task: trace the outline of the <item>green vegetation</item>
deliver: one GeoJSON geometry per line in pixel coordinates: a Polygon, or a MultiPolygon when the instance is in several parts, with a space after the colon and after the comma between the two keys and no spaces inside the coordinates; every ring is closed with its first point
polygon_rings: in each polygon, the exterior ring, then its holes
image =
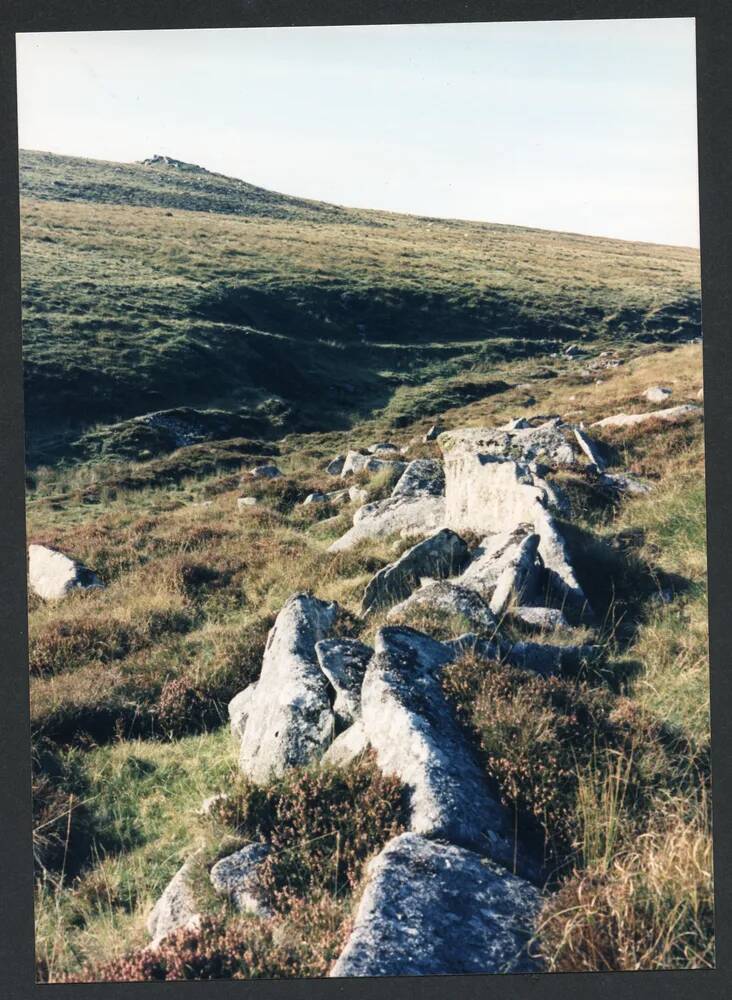
{"type": "MultiPolygon", "coordinates": [[[[695,400],[701,381],[701,348],[678,342],[699,331],[698,257],[690,251],[505,227],[344,210],[280,196],[203,172],[97,163],[23,152],[23,245],[29,451],[27,520],[29,540],[58,546],[94,569],[107,586],[51,604],[29,599],[39,975],[43,979],[188,978],[324,975],[341,945],[365,861],[402,823],[400,790],[367,759],[345,770],[300,771],[260,792],[240,781],[227,723],[226,702],[258,675],[267,632],[287,596],[307,589],[344,607],[338,630],[368,640],[379,619],[365,629],[357,614],[365,582],[409,542],[392,538],[329,554],[328,544],[349,526],[354,509],[300,504],[309,492],[336,488],[323,468],[335,454],[387,438],[410,447],[409,458],[439,454],[422,436],[438,414],[447,426],[498,424],[518,415],[558,414],[587,424],[609,413],[647,409],[640,393],[654,382],[673,386],[673,403],[695,400]],[[146,913],[182,861],[200,848],[209,860],[248,840],[281,838],[265,879],[274,917],[244,921],[218,901],[198,931],[174,936],[154,958],[144,957],[146,913]],[[280,480],[254,480],[245,473],[265,458],[273,458],[285,474],[280,480]],[[223,790],[232,796],[225,810],[207,819],[197,814],[203,799],[223,790]],[[149,409],[175,408],[173,428],[134,420],[149,409]],[[568,339],[589,356],[573,361],[561,350],[568,339]],[[236,509],[242,493],[257,497],[257,506],[236,509]]],[[[652,494],[614,500],[590,479],[568,472],[556,474],[573,507],[564,528],[582,584],[601,618],[602,660],[578,676],[543,681],[502,665],[464,661],[447,671],[446,684],[487,771],[527,832],[544,844],[556,892],[545,907],[536,945],[551,969],[690,968],[713,963],[703,442],[700,419],[597,432],[612,471],[632,471],[653,483],[652,494]]],[[[387,494],[391,484],[386,475],[361,478],[372,499],[387,494]]],[[[460,623],[429,621],[451,633],[460,623]]]]}
{"type": "Polygon", "coordinates": [[[21,151],[23,298],[30,464],[62,458],[83,434],[80,451],[129,452],[129,425],[110,430],[107,426],[151,410],[186,407],[224,409],[245,428],[237,434],[271,437],[289,430],[342,429],[383,408],[396,426],[487,395],[515,382],[514,359],[551,353],[567,338],[617,345],[618,340],[674,340],[699,333],[699,256],[693,251],[500,226],[342,209],[272,194],[228,178],[167,167],[111,164],[21,151]]]}

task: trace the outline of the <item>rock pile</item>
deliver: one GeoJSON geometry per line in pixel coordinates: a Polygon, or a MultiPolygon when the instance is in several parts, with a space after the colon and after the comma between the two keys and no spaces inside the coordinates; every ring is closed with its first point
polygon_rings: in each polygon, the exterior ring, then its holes
{"type": "MultiPolygon", "coordinates": [[[[418,459],[406,465],[384,457],[396,448],[387,441],[333,460],[328,470],[342,478],[364,469],[401,468],[401,475],[389,497],[357,509],[351,529],[330,548],[337,552],[370,537],[414,536],[414,543],[366,584],[361,605],[361,616],[389,622],[376,630],[374,647],[339,634],[340,608],[307,593],[286,600],[268,636],[259,679],[235,696],[229,704],[230,727],[239,744],[239,768],[252,782],[263,785],[293,767],[307,764],[344,765],[370,748],[381,771],[398,777],[406,794],[407,832],[390,840],[371,863],[348,941],[330,973],[334,976],[433,974],[531,970],[526,945],[532,934],[543,871],[530,846],[515,837],[514,818],[499,799],[442,689],[443,668],[466,652],[544,674],[575,669],[598,654],[598,647],[571,641],[572,626],[593,614],[573,567],[558,520],[567,503],[549,477],[554,469],[568,467],[606,488],[634,489],[631,477],[607,473],[603,451],[582,429],[552,418],[532,423],[520,417],[498,429],[473,428],[441,433],[437,439],[444,460],[418,459]],[[538,632],[560,632],[570,640],[560,643],[509,640],[502,625],[508,618],[538,632]],[[461,622],[460,632],[445,641],[403,624],[414,613],[428,620],[461,622]]],[[[270,850],[267,844],[249,844],[210,868],[211,885],[242,911],[266,913],[257,894],[257,868],[270,850]]],[[[149,927],[155,942],[176,926],[190,926],[199,918],[188,885],[191,861],[178,872],[154,909],[149,927]]],[[[308,497],[306,504],[353,497],[345,489],[308,497]]],[[[627,419],[635,420],[697,410],[688,406],[627,419]]],[[[600,423],[623,422],[624,415],[600,423]]]]}

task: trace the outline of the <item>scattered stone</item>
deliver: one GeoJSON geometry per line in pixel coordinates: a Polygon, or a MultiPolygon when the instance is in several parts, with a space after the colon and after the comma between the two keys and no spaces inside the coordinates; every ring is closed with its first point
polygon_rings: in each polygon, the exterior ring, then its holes
{"type": "Polygon", "coordinates": [[[558,645],[535,642],[517,642],[513,643],[486,640],[474,633],[467,633],[443,644],[453,658],[469,652],[487,660],[506,662],[515,667],[545,675],[577,670],[582,663],[589,662],[598,657],[600,653],[600,647],[593,645],[558,645]]]}
{"type": "Polygon", "coordinates": [[[258,499],[253,496],[246,496],[237,498],[237,508],[241,510],[247,507],[256,506],[258,503],[258,499]]]}
{"type": "Polygon", "coordinates": [[[574,434],[576,439],[583,452],[590,462],[599,472],[603,472],[606,467],[606,463],[600,454],[595,442],[579,428],[574,428],[574,434]]]}
{"type": "Polygon", "coordinates": [[[367,665],[373,654],[372,648],[355,639],[326,639],[316,643],[315,650],[318,661],[323,672],[336,694],[333,706],[337,725],[344,730],[360,717],[361,688],[367,665]]]}
{"type": "Polygon", "coordinates": [[[377,633],[374,656],[368,666],[362,688],[362,718],[367,739],[376,752],[378,765],[385,774],[396,774],[408,792],[411,831],[427,836],[444,839],[480,850],[502,863],[513,864],[514,844],[511,818],[492,792],[442,691],[439,676],[442,667],[456,655],[448,646],[412,629],[401,627],[385,627],[377,633]]]}
{"type": "Polygon", "coordinates": [[[570,625],[563,612],[559,609],[529,606],[518,606],[511,609],[511,617],[522,624],[540,631],[555,631],[559,629],[568,629],[570,625]]]}
{"type": "Polygon", "coordinates": [[[436,440],[442,431],[442,427],[438,424],[433,424],[424,435],[422,440],[424,444],[436,440]]]}
{"type": "Polygon", "coordinates": [[[604,427],[609,426],[633,426],[654,420],[659,420],[671,422],[675,422],[686,417],[702,413],[702,408],[694,404],[682,404],[667,409],[637,414],[619,414],[607,417],[595,422],[592,426],[604,427]]]}
{"type": "Polygon", "coordinates": [[[623,494],[628,493],[636,495],[645,495],[651,492],[652,488],[650,484],[628,474],[617,474],[603,473],[598,480],[600,486],[612,492],[623,494]]]}
{"type": "Polygon", "coordinates": [[[267,478],[271,479],[280,477],[283,475],[276,466],[271,464],[269,465],[263,465],[252,468],[249,473],[251,477],[258,478],[267,478]]]}
{"type": "Polygon", "coordinates": [[[672,390],[669,388],[656,385],[646,389],[643,395],[646,400],[652,403],[661,403],[666,401],[672,394],[672,390]]]}
{"type": "Polygon", "coordinates": [[[496,621],[492,612],[477,592],[444,580],[428,582],[404,601],[391,608],[387,615],[388,622],[396,622],[414,612],[435,612],[441,616],[453,616],[463,621],[471,630],[484,631],[496,629],[496,621]]]}
{"type": "Polygon", "coordinates": [[[328,463],[325,471],[332,476],[340,476],[347,456],[340,454],[328,463]]]}
{"type": "Polygon", "coordinates": [[[366,489],[355,486],[351,486],[348,490],[348,495],[350,502],[363,504],[367,502],[369,494],[366,489]]]}
{"type": "Polygon", "coordinates": [[[389,453],[395,453],[399,451],[398,447],[394,444],[390,442],[378,442],[369,446],[367,450],[370,454],[389,453]]]}
{"type": "Polygon", "coordinates": [[[441,579],[460,572],[468,560],[469,552],[467,545],[459,535],[448,529],[442,529],[435,534],[411,547],[399,559],[380,570],[366,586],[362,602],[362,612],[366,614],[380,607],[387,606],[407,597],[419,586],[420,577],[425,576],[441,579]]]}
{"type": "Polygon", "coordinates": [[[315,644],[326,637],[337,616],[337,604],[324,602],[307,594],[298,594],[288,599],[278,616],[267,640],[260,677],[251,700],[241,742],[239,762],[241,771],[256,782],[267,782],[271,777],[281,775],[289,767],[307,763],[325,750],[333,736],[334,718],[328,695],[328,685],[317,661],[315,644]]]}
{"type": "Polygon", "coordinates": [[[316,491],[308,495],[302,502],[303,507],[315,504],[339,504],[350,500],[349,489],[342,489],[340,490],[326,492],[316,491]]]}
{"type": "Polygon", "coordinates": [[[208,797],[203,801],[199,810],[199,815],[207,817],[211,816],[216,808],[217,807],[229,801],[230,797],[227,793],[221,792],[208,797]]]}
{"type": "Polygon", "coordinates": [[[241,691],[231,699],[228,705],[228,712],[232,734],[238,739],[242,739],[246,723],[251,707],[252,700],[258,683],[254,682],[241,691]]]}
{"type": "Polygon", "coordinates": [[[190,883],[194,865],[194,858],[187,860],[170,881],[148,917],[147,929],[152,939],[150,947],[157,948],[168,935],[182,928],[193,930],[200,925],[201,916],[190,883]]]}
{"type": "Polygon", "coordinates": [[[528,944],[531,939],[540,902],[539,892],[529,883],[482,859],[478,854],[453,845],[437,843],[412,833],[404,833],[390,841],[367,867],[367,880],[349,939],[329,975],[333,977],[471,974],[538,971],[538,965],[528,957],[528,944]]]}
{"type": "Polygon", "coordinates": [[[337,736],[322,758],[323,763],[341,767],[346,766],[369,749],[369,745],[362,719],[359,719],[337,736]]]}
{"type": "Polygon", "coordinates": [[[269,909],[258,896],[258,875],[261,862],[269,855],[271,848],[265,843],[252,843],[215,863],[210,871],[211,884],[216,892],[229,898],[237,911],[263,916],[271,915],[269,909]]]}
{"type": "Polygon", "coordinates": [[[80,563],[60,552],[44,545],[30,544],[28,551],[28,576],[30,589],[43,600],[59,600],[75,590],[103,589],[104,586],[96,574],[80,563]]]}
{"type": "Polygon", "coordinates": [[[306,506],[315,504],[328,503],[326,494],[319,491],[311,493],[303,500],[301,505],[306,506]]]}

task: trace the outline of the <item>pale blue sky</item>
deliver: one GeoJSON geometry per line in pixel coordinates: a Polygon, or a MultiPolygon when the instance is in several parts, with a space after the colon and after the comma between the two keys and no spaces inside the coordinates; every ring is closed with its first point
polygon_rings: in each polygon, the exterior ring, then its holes
{"type": "Polygon", "coordinates": [[[694,19],[523,23],[30,34],[17,36],[20,146],[127,163],[160,152],[279,191],[354,206],[505,223],[665,243],[698,245],[698,212],[694,19]]]}

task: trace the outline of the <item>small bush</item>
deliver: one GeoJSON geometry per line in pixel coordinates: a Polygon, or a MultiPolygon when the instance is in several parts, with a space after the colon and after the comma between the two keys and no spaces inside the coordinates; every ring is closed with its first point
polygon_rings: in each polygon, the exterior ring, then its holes
{"type": "Polygon", "coordinates": [[[260,880],[265,896],[276,909],[287,913],[297,897],[304,898],[321,889],[337,894],[350,891],[358,883],[365,861],[388,840],[403,830],[406,817],[403,790],[396,779],[382,775],[371,758],[367,757],[344,768],[327,768],[299,770],[264,787],[244,781],[239,789],[218,807],[218,818],[248,840],[267,840],[274,849],[262,866],[260,880]]]}
{"type": "Polygon", "coordinates": [[[627,699],[615,697],[605,690],[592,688],[586,683],[538,675],[466,656],[447,668],[444,674],[446,692],[456,706],[458,715],[476,742],[489,777],[496,783],[504,800],[515,808],[527,831],[541,831],[549,857],[563,867],[582,850],[583,839],[578,797],[582,777],[591,769],[601,783],[623,759],[623,806],[641,822],[651,807],[654,795],[661,789],[698,788],[708,779],[708,762],[705,755],[627,699]]]}
{"type": "Polygon", "coordinates": [[[169,936],[157,950],[145,949],[100,966],[87,966],[79,975],[63,977],[62,982],[160,981],[324,977],[338,954],[343,943],[344,907],[324,894],[307,905],[292,910],[284,923],[275,920],[239,919],[225,921],[209,918],[203,920],[199,929],[192,931],[180,930],[169,936]]]}

